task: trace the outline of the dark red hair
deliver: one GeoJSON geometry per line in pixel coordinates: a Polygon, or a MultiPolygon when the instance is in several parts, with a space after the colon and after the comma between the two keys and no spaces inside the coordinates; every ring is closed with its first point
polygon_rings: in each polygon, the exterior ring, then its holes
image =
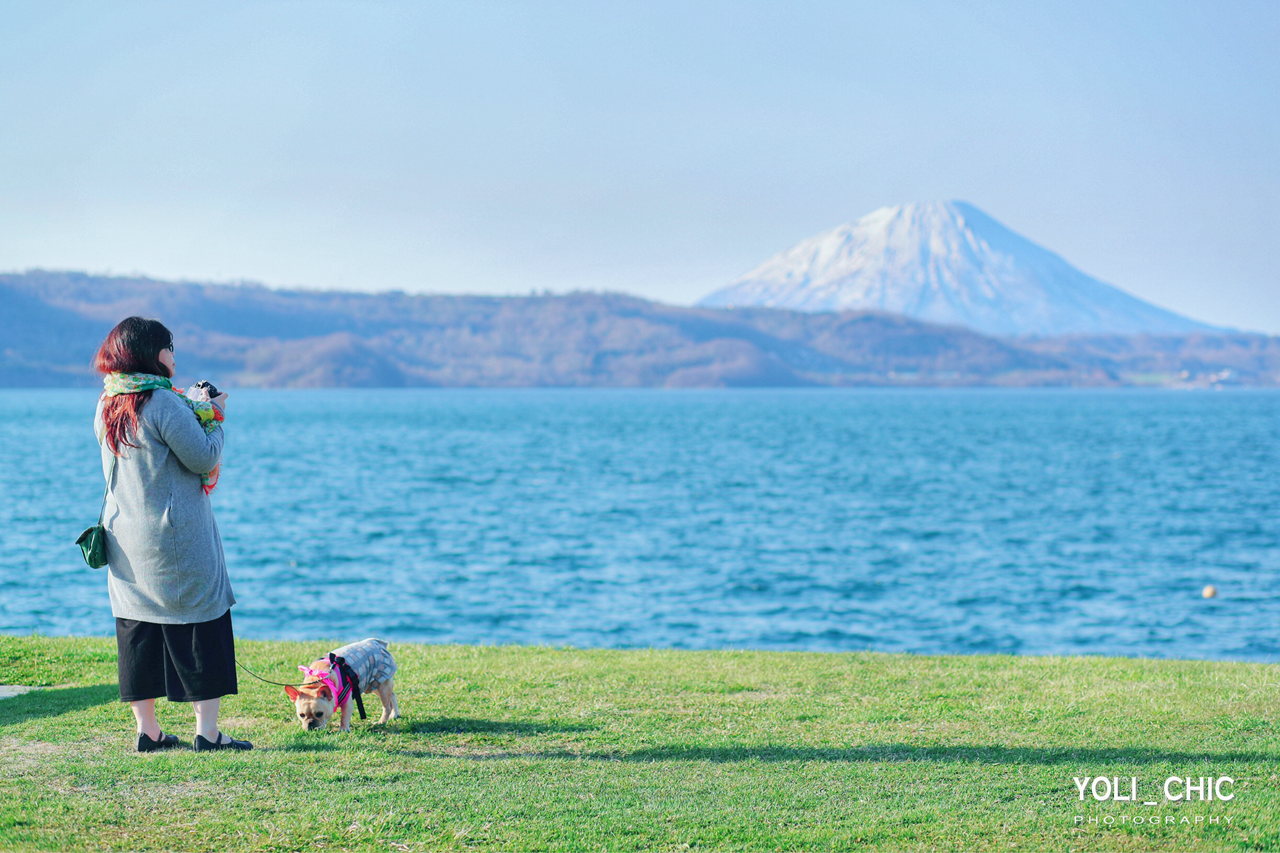
{"type": "MultiPolygon", "coordinates": [[[[173,344],[172,333],[159,320],[129,317],[119,323],[105,338],[94,359],[94,366],[100,373],[144,373],[170,377],[170,372],[159,360],[159,353],[173,344]]],[[[106,433],[105,438],[113,453],[119,454],[120,445],[135,446],[128,438],[137,433],[138,416],[153,394],[151,390],[133,394],[126,394],[104,398],[103,419],[106,433]]]]}

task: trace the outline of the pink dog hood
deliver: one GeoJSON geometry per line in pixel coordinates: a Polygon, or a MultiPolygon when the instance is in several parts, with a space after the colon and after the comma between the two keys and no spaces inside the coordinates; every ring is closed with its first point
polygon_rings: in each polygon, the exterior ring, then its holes
{"type": "MultiPolygon", "coordinates": [[[[340,668],[334,667],[332,672],[320,669],[315,669],[299,664],[298,669],[313,683],[323,684],[329,688],[335,701],[335,708],[342,707],[350,701],[350,695],[343,696],[339,685],[343,682],[340,668]]],[[[308,683],[304,679],[304,686],[308,683]]]]}

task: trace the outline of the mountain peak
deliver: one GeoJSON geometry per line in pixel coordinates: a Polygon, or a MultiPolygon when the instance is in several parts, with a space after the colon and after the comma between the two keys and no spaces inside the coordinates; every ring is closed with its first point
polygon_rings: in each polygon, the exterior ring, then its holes
{"type": "Polygon", "coordinates": [[[818,234],[777,255],[728,286],[705,297],[697,304],[707,307],[756,305],[806,311],[874,310],[900,314],[935,323],[966,326],[993,335],[1028,335],[1168,333],[1214,329],[1207,325],[1162,309],[1083,273],[1056,254],[1019,235],[970,203],[955,200],[911,203],[879,208],[852,222],[818,234]]]}

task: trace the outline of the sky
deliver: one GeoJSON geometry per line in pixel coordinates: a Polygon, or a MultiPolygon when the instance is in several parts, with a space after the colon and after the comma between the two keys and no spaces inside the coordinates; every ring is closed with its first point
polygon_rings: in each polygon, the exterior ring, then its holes
{"type": "Polygon", "coordinates": [[[1096,277],[1167,308],[1216,324],[1280,334],[1280,276],[1271,262],[1280,218],[1280,2],[945,2],[469,2],[37,3],[0,1],[0,270],[61,269],[195,281],[258,281],[270,286],[449,293],[617,291],[688,305],[799,241],[889,204],[964,199],[1096,277]]]}

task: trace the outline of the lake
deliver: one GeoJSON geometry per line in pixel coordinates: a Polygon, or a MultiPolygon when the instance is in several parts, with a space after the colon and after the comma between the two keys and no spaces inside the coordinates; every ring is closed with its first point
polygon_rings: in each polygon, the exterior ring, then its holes
{"type": "MultiPolygon", "coordinates": [[[[1280,393],[1047,390],[343,390],[234,391],[229,402],[223,475],[213,501],[237,598],[233,618],[240,637],[359,639],[460,643],[941,653],[1087,654],[1280,661],[1280,393]]],[[[72,540],[97,518],[102,482],[91,424],[94,390],[0,390],[0,633],[109,634],[114,630],[102,572],[86,568],[72,540]]]]}

